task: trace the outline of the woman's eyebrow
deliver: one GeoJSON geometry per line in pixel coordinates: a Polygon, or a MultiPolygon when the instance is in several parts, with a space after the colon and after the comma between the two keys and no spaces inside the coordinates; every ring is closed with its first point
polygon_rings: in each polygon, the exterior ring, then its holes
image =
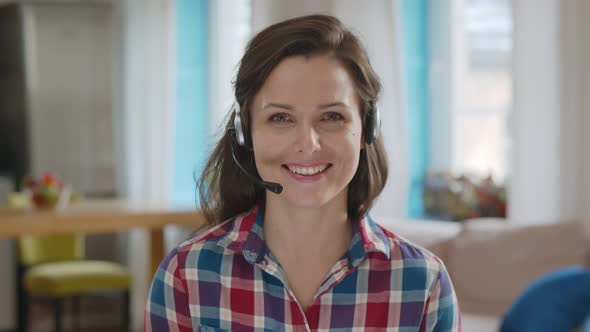
{"type": "MultiPolygon", "coordinates": [[[[290,105],[277,103],[268,103],[263,106],[263,109],[272,108],[276,108],[288,110],[294,110],[294,107],[290,105]]],[[[332,102],[324,104],[319,105],[319,109],[324,109],[332,107],[340,106],[341,107],[349,108],[349,105],[343,102],[337,101],[336,102],[332,102]]]]}
{"type": "Polygon", "coordinates": [[[349,105],[343,102],[337,101],[335,102],[334,102],[323,104],[320,105],[319,108],[322,109],[338,106],[342,107],[349,108],[349,105]]]}
{"type": "Polygon", "coordinates": [[[277,108],[289,110],[294,110],[294,107],[290,105],[275,103],[268,103],[263,106],[263,109],[272,108],[277,108]]]}

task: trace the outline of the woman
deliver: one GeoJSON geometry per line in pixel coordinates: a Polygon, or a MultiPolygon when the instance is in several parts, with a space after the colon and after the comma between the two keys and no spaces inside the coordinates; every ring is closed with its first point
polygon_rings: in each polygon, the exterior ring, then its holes
{"type": "Polygon", "coordinates": [[[375,106],[381,86],[358,39],[334,17],[314,15],[288,20],[271,26],[257,34],[249,43],[241,61],[235,84],[236,101],[225,131],[210,157],[200,180],[201,207],[211,228],[183,242],[166,257],[154,279],[146,310],[146,331],[191,331],[204,330],[259,331],[358,330],[459,331],[459,312],[453,288],[442,261],[429,252],[412,244],[379,226],[366,214],[387,181],[387,160],[379,128],[379,114],[375,106]]]}

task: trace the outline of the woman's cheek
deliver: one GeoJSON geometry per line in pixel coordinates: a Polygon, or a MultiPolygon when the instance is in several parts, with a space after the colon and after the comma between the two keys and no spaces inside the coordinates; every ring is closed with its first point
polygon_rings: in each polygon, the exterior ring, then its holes
{"type": "Polygon", "coordinates": [[[281,158],[281,144],[274,141],[270,138],[264,138],[260,137],[258,142],[254,143],[254,151],[257,161],[265,164],[279,161],[281,158]]]}

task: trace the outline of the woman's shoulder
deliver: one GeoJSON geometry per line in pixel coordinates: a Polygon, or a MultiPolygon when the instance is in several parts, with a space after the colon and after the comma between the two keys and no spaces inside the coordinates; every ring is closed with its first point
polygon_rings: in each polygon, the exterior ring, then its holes
{"type": "Polygon", "coordinates": [[[388,228],[379,223],[374,221],[376,226],[383,235],[388,243],[389,251],[389,260],[400,261],[411,261],[411,264],[415,265],[419,265],[438,271],[442,268],[444,270],[444,264],[441,258],[440,258],[431,251],[423,246],[388,228]]]}
{"type": "Polygon", "coordinates": [[[177,246],[180,250],[193,250],[201,247],[207,244],[212,244],[217,242],[229,233],[233,227],[235,220],[238,216],[235,216],[213,226],[205,226],[199,229],[193,233],[188,237],[179,243],[177,246]]]}
{"type": "Polygon", "coordinates": [[[214,264],[214,257],[218,257],[219,259],[231,249],[230,244],[236,221],[242,216],[237,215],[211,227],[207,227],[199,230],[177,244],[168,254],[162,263],[161,268],[168,270],[180,268],[182,269],[189,268],[196,268],[200,261],[205,260],[214,264]]]}

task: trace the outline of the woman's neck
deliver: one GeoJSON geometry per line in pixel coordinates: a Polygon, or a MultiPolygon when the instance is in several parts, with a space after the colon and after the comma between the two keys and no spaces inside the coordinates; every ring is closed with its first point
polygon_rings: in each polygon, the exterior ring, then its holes
{"type": "Polygon", "coordinates": [[[346,200],[334,200],[321,207],[316,208],[296,207],[286,204],[283,200],[270,198],[266,200],[264,220],[264,234],[267,245],[273,254],[300,258],[316,256],[320,259],[324,257],[328,259],[345,254],[352,238],[352,224],[348,219],[346,200]]]}

